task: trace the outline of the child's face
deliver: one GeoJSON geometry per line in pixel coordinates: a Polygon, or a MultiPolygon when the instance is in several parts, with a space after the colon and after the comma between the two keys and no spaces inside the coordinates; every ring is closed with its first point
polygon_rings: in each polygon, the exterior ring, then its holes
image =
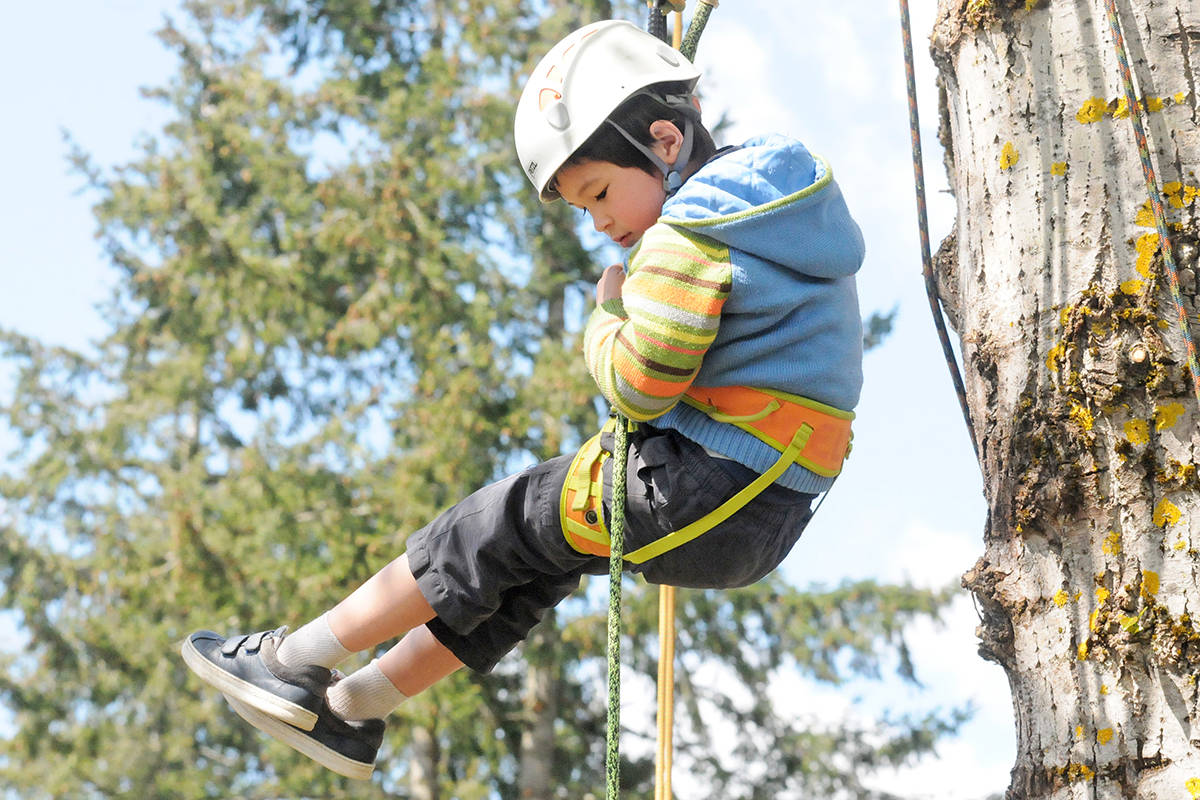
{"type": "Polygon", "coordinates": [[[606,161],[589,161],[563,167],[557,174],[556,187],[560,195],[572,206],[585,210],[592,218],[596,230],[607,235],[622,247],[627,248],[637,243],[648,228],[655,224],[660,215],[666,197],[661,178],[634,167],[621,167],[606,161]]]}

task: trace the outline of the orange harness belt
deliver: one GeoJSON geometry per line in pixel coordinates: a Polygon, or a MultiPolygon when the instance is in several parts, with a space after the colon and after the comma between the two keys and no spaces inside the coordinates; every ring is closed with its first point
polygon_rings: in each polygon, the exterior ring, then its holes
{"type": "MultiPolygon", "coordinates": [[[[715,420],[737,426],[780,452],[780,457],[770,469],[715,510],[700,519],[624,556],[630,563],[640,563],[691,540],[724,521],[778,479],[794,462],[825,478],[838,475],[851,447],[851,424],[854,414],[802,397],[778,391],[745,387],[691,387],[682,400],[715,420]]],[[[609,535],[604,523],[602,503],[603,462],[611,455],[600,446],[600,433],[582,445],[571,465],[560,498],[560,517],[565,537],[576,551],[607,557],[609,553],[609,535]]],[[[616,421],[610,420],[604,430],[612,430],[616,421]]]]}

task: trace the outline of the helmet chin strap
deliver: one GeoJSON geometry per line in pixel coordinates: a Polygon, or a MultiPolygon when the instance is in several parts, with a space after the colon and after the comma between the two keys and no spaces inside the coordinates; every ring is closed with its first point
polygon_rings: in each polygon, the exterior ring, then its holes
{"type": "Polygon", "coordinates": [[[683,133],[684,137],[673,166],[668,164],[648,147],[637,140],[619,125],[610,119],[605,121],[610,125],[656,166],[663,175],[663,187],[667,197],[671,196],[679,189],[683,182],[683,177],[678,167],[686,168],[691,156],[693,145],[693,135],[694,127],[691,120],[685,117],[683,133]]]}

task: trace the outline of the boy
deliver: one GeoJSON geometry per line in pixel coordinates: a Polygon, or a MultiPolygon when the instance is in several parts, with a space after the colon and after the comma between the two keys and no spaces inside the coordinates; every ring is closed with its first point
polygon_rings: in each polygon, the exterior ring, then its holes
{"type": "MultiPolygon", "coordinates": [[[[692,94],[700,72],[681,55],[629,23],[609,21],[585,26],[556,45],[533,71],[517,107],[515,133],[521,164],[544,202],[561,198],[591,215],[595,228],[631,251],[628,274],[619,264],[605,270],[597,285],[597,305],[585,327],[585,358],[602,394],[624,417],[641,422],[629,437],[625,522],[629,567],[652,582],[712,589],[745,585],[763,577],[786,557],[810,518],[812,499],[831,486],[849,446],[849,427],[861,384],[861,327],[853,275],[861,264],[864,244],[827,166],[790,139],[774,135],[716,152],[692,94]]],[[[608,571],[606,520],[610,517],[612,435],[603,431],[579,449],[479,490],[408,538],[407,551],[323,615],[286,637],[284,629],[228,638],[205,630],[191,635],[181,649],[190,669],[227,696],[236,712],[261,729],[344,775],[369,778],[388,715],[399,703],[464,665],[486,673],[587,575],[608,571]],[[331,669],[347,657],[403,634],[399,643],[366,667],[344,678],[331,669]]]]}

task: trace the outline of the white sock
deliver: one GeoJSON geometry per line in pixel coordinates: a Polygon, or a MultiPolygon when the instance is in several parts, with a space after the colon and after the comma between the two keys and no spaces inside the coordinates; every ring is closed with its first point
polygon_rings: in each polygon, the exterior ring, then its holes
{"type": "Polygon", "coordinates": [[[278,658],[285,666],[298,667],[314,664],[331,669],[353,653],[346,649],[330,629],[327,612],[285,637],[277,653],[278,658]]]}
{"type": "Polygon", "coordinates": [[[328,689],[326,697],[331,710],[344,720],[365,720],[385,717],[406,699],[405,695],[397,689],[379,667],[377,659],[347,677],[336,682],[328,689]]]}

